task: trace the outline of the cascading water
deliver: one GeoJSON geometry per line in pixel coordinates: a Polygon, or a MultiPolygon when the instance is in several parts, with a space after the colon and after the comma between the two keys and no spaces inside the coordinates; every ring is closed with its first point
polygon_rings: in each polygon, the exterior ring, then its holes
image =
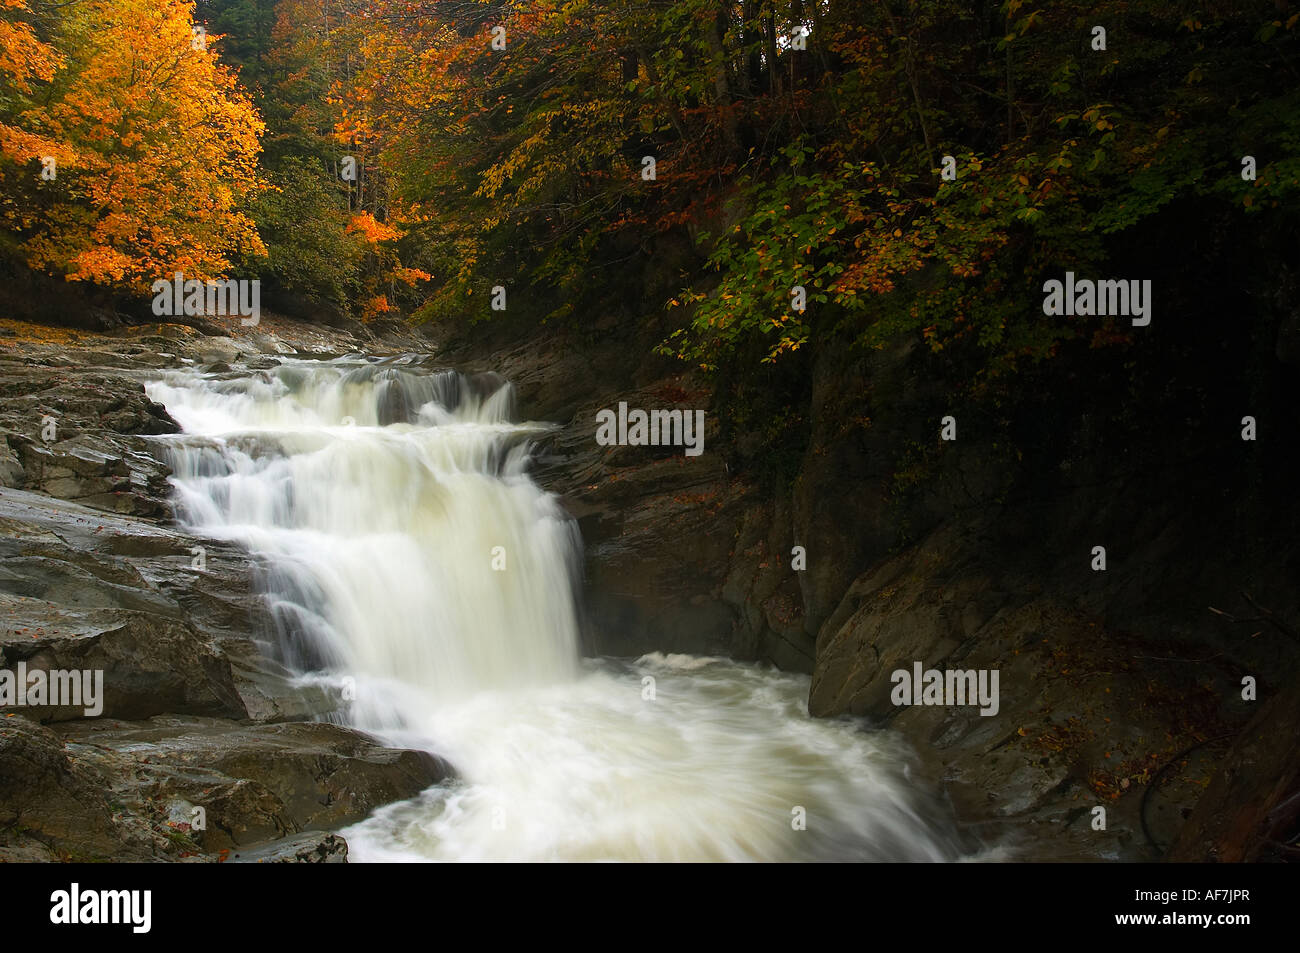
{"type": "Polygon", "coordinates": [[[147,387],[185,429],[166,441],[181,521],[195,534],[234,541],[267,560],[267,586],[283,655],[303,676],[345,685],[352,700],[343,720],[392,744],[425,748],[449,760],[459,776],[410,801],[387,806],[345,832],[354,860],[944,860],[958,857],[955,838],[927,801],[907,784],[907,752],[892,734],[807,717],[808,678],[722,660],[656,654],[633,661],[580,660],[575,592],[582,544],[574,525],[526,473],[530,443],[547,425],[510,423],[512,388],[496,379],[429,370],[410,358],[287,362],[271,370],[213,374],[175,370],[147,387]]]}

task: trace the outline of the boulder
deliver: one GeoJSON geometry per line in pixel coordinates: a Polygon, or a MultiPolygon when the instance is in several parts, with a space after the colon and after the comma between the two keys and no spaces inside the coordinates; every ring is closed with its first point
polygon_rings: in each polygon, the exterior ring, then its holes
{"type": "Polygon", "coordinates": [[[202,854],[257,844],[314,829],[337,829],[364,819],[375,807],[415,796],[430,786],[453,776],[449,765],[429,753],[385,747],[357,731],[333,724],[303,723],[251,726],[220,719],[161,716],[142,722],[84,721],[60,727],[68,749],[96,767],[112,786],[114,799],[140,815],[156,806],[167,810],[167,831],[185,834],[202,854]],[[197,827],[195,808],[202,808],[203,828],[197,827]]]}

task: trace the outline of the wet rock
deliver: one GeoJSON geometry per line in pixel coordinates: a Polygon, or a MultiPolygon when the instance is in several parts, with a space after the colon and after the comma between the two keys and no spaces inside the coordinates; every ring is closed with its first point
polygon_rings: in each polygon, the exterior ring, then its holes
{"type": "Polygon", "coordinates": [[[107,795],[105,780],[95,769],[70,756],[60,739],[49,730],[22,718],[0,718],[0,859],[12,861],[52,860],[147,859],[148,850],[132,840],[131,832],[116,825],[107,795]]]}
{"type": "MultiPolygon", "coordinates": [[[[1265,662],[1259,646],[1241,645],[1191,606],[1151,628],[1126,626],[1093,609],[1095,601],[1114,607],[1119,599],[1098,600],[1096,590],[1125,583],[1080,570],[1071,562],[1026,565],[1030,555],[1009,556],[993,516],[986,524],[944,525],[919,544],[878,562],[856,580],[820,632],[808,709],[816,715],[856,714],[899,729],[937,766],[948,795],[963,816],[1024,859],[1158,860],[1196,806],[1223,750],[1199,746],[1199,740],[1236,735],[1252,712],[1239,691],[1241,673],[1265,662]],[[918,661],[924,670],[998,672],[998,710],[984,716],[976,703],[895,704],[893,674],[910,672],[918,661]],[[1202,617],[1198,639],[1171,636],[1178,626],[1193,626],[1202,617]],[[1093,828],[1095,807],[1106,810],[1105,829],[1093,828]]],[[[1202,598],[1215,603],[1223,596],[1223,581],[1202,584],[1202,598]]],[[[1153,558],[1134,554],[1150,567],[1153,558]]]]}
{"type": "Polygon", "coordinates": [[[61,499],[74,500],[117,512],[164,517],[168,512],[166,480],[170,472],[151,451],[147,436],[177,432],[179,427],[162,406],[148,399],[139,381],[95,373],[52,375],[47,371],[0,360],[0,393],[6,398],[0,408],[0,485],[40,491],[61,499]]]}
{"type": "MultiPolygon", "coordinates": [[[[247,713],[234,683],[228,663],[188,625],[147,612],[97,609],[69,610],[42,600],[0,596],[0,610],[5,613],[7,630],[0,638],[0,658],[5,669],[16,670],[21,662],[25,670],[102,672],[103,696],[98,701],[103,716],[135,719],[167,711],[245,717],[247,713]]],[[[54,705],[23,709],[18,713],[48,721],[81,718],[88,712],[84,704],[74,706],[54,705]]]]}
{"type": "MultiPolygon", "coordinates": [[[[24,491],[0,491],[0,656],[8,669],[24,661],[28,669],[103,669],[105,716],[138,719],[165,712],[218,715],[262,721],[313,718],[334,709],[337,703],[318,688],[299,687],[254,635],[273,630],[265,604],[252,588],[257,569],[252,559],[228,545],[192,539],[169,528],[24,491]],[[195,569],[196,550],[203,554],[203,569],[195,569]]],[[[80,708],[40,708],[25,713],[46,721],[82,717],[80,708]]]]}
{"type": "Polygon", "coordinates": [[[257,847],[243,850],[231,856],[229,862],[242,863],[347,863],[348,848],[345,840],[337,834],[317,831],[309,831],[257,847]]]}
{"type": "MultiPolygon", "coordinates": [[[[719,454],[685,457],[681,447],[602,447],[595,442],[595,405],[583,405],[570,423],[546,438],[539,448],[537,477],[543,486],[562,495],[566,509],[577,519],[585,542],[589,652],[612,655],[637,655],[654,650],[729,654],[735,647],[736,610],[722,598],[731,538],[742,513],[743,489],[733,483],[719,454]]],[[[662,408],[672,406],[652,390],[619,395],[633,407],[662,408]]]]}
{"type": "Polygon", "coordinates": [[[70,750],[95,766],[113,787],[113,798],[137,814],[147,813],[151,805],[166,806],[172,830],[184,835],[205,854],[255,844],[314,829],[336,829],[363,819],[373,808],[414,795],[453,774],[449,766],[428,753],[384,747],[358,732],[337,725],[308,723],[249,726],[221,720],[162,716],[142,722],[85,721],[60,728],[70,750]],[[204,828],[195,826],[201,815],[204,828]]]}
{"type": "Polygon", "coordinates": [[[251,845],[256,853],[239,859],[337,863],[347,855],[342,839],[322,831],[359,821],[376,806],[415,795],[450,775],[447,765],[425,753],[386,748],[349,729],[323,724],[248,726],[217,719],[159,718],[136,724],[93,719],[61,726],[60,734],[21,718],[0,719],[0,860],[218,860],[251,845]]]}
{"type": "Polygon", "coordinates": [[[0,440],[0,486],[14,488],[22,486],[26,481],[26,472],[17,453],[10,447],[7,441],[0,440]]]}

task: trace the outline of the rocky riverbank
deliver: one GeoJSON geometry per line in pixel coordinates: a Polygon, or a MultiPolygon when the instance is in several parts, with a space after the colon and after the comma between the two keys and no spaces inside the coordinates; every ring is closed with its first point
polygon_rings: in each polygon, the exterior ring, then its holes
{"type": "Polygon", "coordinates": [[[314,720],[337,707],[324,691],[295,685],[269,649],[270,620],[254,589],[259,567],[234,546],[187,536],[171,525],[165,467],[148,437],[179,430],[164,409],[146,397],[140,380],[154,370],[191,361],[220,369],[225,361],[274,361],[277,353],[320,353],[370,342],[290,324],[233,339],[166,324],[106,333],[70,332],[4,321],[0,326],[0,650],[4,669],[106,670],[101,714],[91,719],[72,707],[11,707],[0,720],[0,860],[236,860],[329,862],[346,858],[346,843],[330,832],[359,820],[379,805],[414,795],[447,775],[450,767],[425,753],[389,749],[350,729],[314,720]]]}

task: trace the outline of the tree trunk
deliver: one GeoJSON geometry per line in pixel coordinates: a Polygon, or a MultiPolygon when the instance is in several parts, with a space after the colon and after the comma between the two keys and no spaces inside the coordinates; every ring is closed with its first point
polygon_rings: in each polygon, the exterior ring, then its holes
{"type": "Polygon", "coordinates": [[[761,49],[764,41],[762,24],[760,19],[761,9],[759,0],[745,0],[742,6],[743,28],[743,42],[746,52],[746,65],[747,69],[745,93],[751,95],[759,94],[762,87],[762,56],[761,49]]]}
{"type": "MultiPolygon", "coordinates": [[[[790,90],[797,90],[801,84],[801,78],[807,75],[807,62],[808,58],[807,45],[810,41],[810,37],[804,37],[805,50],[791,49],[790,64],[790,90]]],[[[791,0],[790,8],[791,22],[791,41],[796,36],[803,34],[804,28],[803,20],[804,14],[803,0],[791,0]]]]}
{"type": "Polygon", "coordinates": [[[732,95],[727,73],[728,61],[723,42],[726,26],[726,13],[724,7],[713,20],[707,37],[709,46],[713,78],[714,94],[722,116],[724,141],[729,155],[736,156],[739,151],[739,144],[736,115],[733,106],[732,95]]]}
{"type": "Polygon", "coordinates": [[[774,96],[778,96],[781,90],[780,75],[777,63],[777,38],[774,11],[769,8],[764,25],[766,37],[765,44],[765,51],[768,68],[768,92],[774,96]]]}

